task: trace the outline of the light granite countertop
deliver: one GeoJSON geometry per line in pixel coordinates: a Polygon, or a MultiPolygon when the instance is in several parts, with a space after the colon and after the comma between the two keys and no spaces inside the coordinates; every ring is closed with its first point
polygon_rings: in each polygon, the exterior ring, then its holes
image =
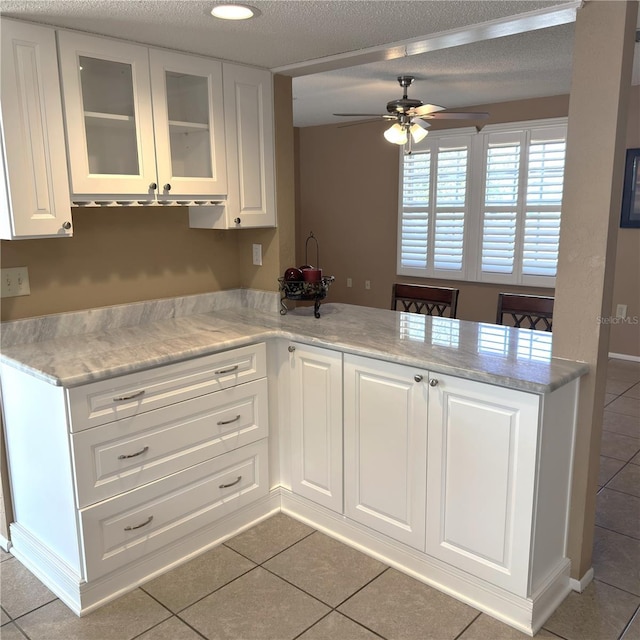
{"type": "Polygon", "coordinates": [[[325,304],[320,307],[321,318],[313,318],[313,308],[298,308],[283,316],[275,312],[243,307],[226,308],[126,326],[4,347],[0,359],[3,364],[13,366],[55,385],[70,387],[188,359],[274,338],[283,338],[408,365],[438,373],[444,373],[510,388],[539,393],[549,392],[588,372],[587,364],[551,357],[552,334],[538,331],[519,330],[497,325],[454,320],[343,304],[325,304]]]}

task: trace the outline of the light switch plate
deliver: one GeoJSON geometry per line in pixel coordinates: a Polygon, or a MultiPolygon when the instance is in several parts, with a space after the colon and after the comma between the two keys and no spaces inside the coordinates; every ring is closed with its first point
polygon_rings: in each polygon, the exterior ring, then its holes
{"type": "Polygon", "coordinates": [[[30,295],[30,287],[27,266],[2,269],[0,270],[1,281],[0,294],[2,298],[30,295]]]}

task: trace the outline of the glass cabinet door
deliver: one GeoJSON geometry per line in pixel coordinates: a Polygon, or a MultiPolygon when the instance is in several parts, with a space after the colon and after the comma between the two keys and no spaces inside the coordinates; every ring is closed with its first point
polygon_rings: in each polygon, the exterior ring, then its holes
{"type": "Polygon", "coordinates": [[[68,135],[73,197],[80,195],[93,196],[130,196],[146,199],[155,199],[156,172],[147,49],[139,46],[61,31],[59,41],[68,135]]]}
{"type": "Polygon", "coordinates": [[[159,186],[159,198],[171,198],[226,195],[226,164],[225,157],[221,62],[152,49],[150,55],[153,103],[159,186]]]}

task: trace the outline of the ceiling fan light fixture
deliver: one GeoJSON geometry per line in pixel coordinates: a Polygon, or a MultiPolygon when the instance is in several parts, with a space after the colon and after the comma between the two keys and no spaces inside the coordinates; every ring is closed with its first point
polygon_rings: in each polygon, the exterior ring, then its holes
{"type": "Polygon", "coordinates": [[[211,10],[211,15],[217,18],[227,20],[245,20],[257,16],[260,12],[256,9],[247,5],[235,4],[220,4],[215,6],[211,10]]]}
{"type": "Polygon", "coordinates": [[[398,123],[396,123],[385,131],[383,135],[388,142],[399,145],[403,145],[407,143],[408,139],[407,132],[406,128],[402,126],[398,123]]]}
{"type": "Polygon", "coordinates": [[[422,127],[417,123],[415,123],[410,126],[409,130],[414,143],[418,143],[424,139],[429,133],[427,129],[422,127]]]}

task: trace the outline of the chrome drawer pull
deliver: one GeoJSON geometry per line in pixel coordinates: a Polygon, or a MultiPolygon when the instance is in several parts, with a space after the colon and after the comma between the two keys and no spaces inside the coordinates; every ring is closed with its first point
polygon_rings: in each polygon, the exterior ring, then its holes
{"type": "Polygon", "coordinates": [[[218,375],[230,373],[235,371],[238,370],[238,365],[233,366],[227,369],[223,369],[215,371],[214,370],[214,375],[218,375]]]}
{"type": "Polygon", "coordinates": [[[126,531],[130,531],[138,529],[143,527],[151,523],[153,519],[153,518],[152,514],[146,521],[138,525],[132,526],[128,526],[123,529],[126,531]]]}
{"type": "Polygon", "coordinates": [[[144,388],[143,390],[138,391],[128,395],[116,397],[113,398],[113,402],[120,402],[130,400],[142,396],[145,392],[144,388]]]}
{"type": "Polygon", "coordinates": [[[222,489],[228,488],[233,486],[237,484],[241,481],[242,477],[240,474],[235,481],[228,484],[223,484],[219,485],[219,488],[222,489]]]}
{"type": "Polygon", "coordinates": [[[241,418],[241,415],[239,414],[234,418],[229,420],[223,421],[219,421],[218,420],[217,425],[227,425],[233,423],[237,421],[241,418]]]}
{"type": "Polygon", "coordinates": [[[145,453],[149,450],[149,446],[145,446],[144,448],[137,452],[133,454],[123,454],[118,456],[118,460],[122,460],[136,457],[145,453]]]}

